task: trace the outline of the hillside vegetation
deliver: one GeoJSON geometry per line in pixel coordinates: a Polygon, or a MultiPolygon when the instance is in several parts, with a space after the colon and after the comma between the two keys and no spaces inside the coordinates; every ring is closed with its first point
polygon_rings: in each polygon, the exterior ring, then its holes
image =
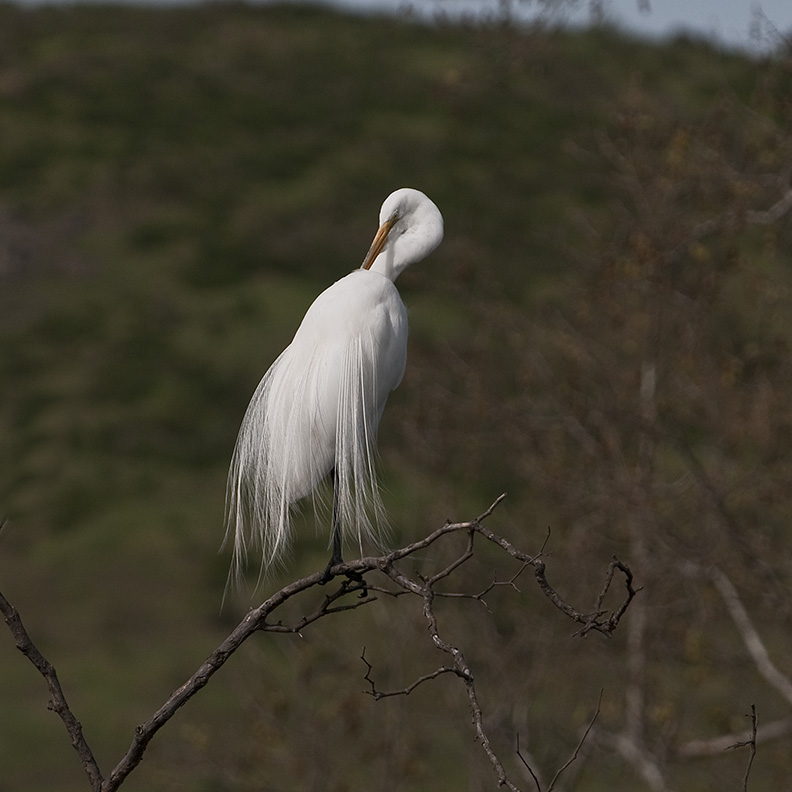
{"type": "MultiPolygon", "coordinates": [[[[697,760],[679,758],[681,744],[742,730],[753,702],[763,724],[789,717],[791,706],[758,673],[707,571],[716,566],[731,578],[777,666],[790,669],[792,508],[787,492],[792,466],[790,221],[787,214],[761,215],[789,189],[792,76],[787,55],[759,63],[686,39],[652,47],[601,29],[578,34],[346,16],[315,8],[220,4],[174,8],[0,6],[0,384],[0,586],[53,664],[105,770],[125,751],[133,732],[225,636],[250,602],[243,595],[219,612],[229,559],[221,548],[225,474],[239,424],[257,381],[289,339],[315,294],[359,264],[375,231],[380,202],[397,186],[419,187],[439,205],[446,220],[446,240],[431,257],[398,280],[411,317],[408,374],[389,404],[380,432],[384,493],[397,542],[418,538],[447,519],[472,519],[505,490],[510,497],[491,519],[525,551],[539,551],[550,527],[548,568],[572,600],[592,602],[613,553],[632,564],[645,597],[612,641],[576,638],[525,579],[516,600],[500,590],[484,610],[448,605],[446,616],[470,647],[499,749],[526,790],[533,784],[512,754],[517,732],[548,779],[566,761],[604,688],[599,739],[590,743],[569,790],[650,789],[610,737],[625,729],[659,763],[670,789],[739,788],[747,756],[737,751],[697,760]],[[627,688],[644,692],[639,716],[623,701],[627,688]]],[[[442,679],[405,698],[376,702],[363,694],[362,646],[384,687],[401,685],[436,666],[420,615],[385,602],[277,641],[252,641],[162,733],[124,788],[133,791],[495,789],[496,779],[472,742],[466,701],[442,679]]],[[[0,790],[77,792],[89,787],[60,723],[47,709],[44,685],[7,636],[0,637],[0,790]]],[[[326,535],[308,507],[286,581],[326,563],[326,535]]],[[[789,735],[761,747],[751,773],[757,788],[779,789],[788,781],[789,735]]],[[[512,574],[481,562],[469,572],[471,591],[512,574]]]]}

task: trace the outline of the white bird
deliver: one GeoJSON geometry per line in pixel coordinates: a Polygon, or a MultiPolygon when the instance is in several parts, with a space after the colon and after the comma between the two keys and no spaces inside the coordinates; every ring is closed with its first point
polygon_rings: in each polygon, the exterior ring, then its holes
{"type": "Polygon", "coordinates": [[[393,192],[380,207],[380,225],[361,267],[328,287],[310,306],[291,343],[272,364],[255,391],[242,422],[229,471],[226,502],[226,539],[234,538],[231,577],[239,580],[249,549],[261,552],[261,575],[282,559],[291,536],[291,513],[296,502],[312,493],[329,474],[333,484],[333,554],[324,575],[329,580],[331,567],[341,562],[341,538],[354,538],[361,549],[364,537],[380,546],[385,519],[375,473],[377,430],[389,393],[399,385],[405,371],[408,329],[406,309],[394,284],[398,274],[433,251],[443,238],[443,217],[433,202],[420,191],[404,188],[393,192]]]}

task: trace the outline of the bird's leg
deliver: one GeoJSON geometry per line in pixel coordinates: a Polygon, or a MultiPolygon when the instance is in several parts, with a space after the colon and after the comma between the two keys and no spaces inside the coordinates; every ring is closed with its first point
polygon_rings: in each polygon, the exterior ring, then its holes
{"type": "Polygon", "coordinates": [[[330,474],[333,490],[333,507],[332,511],[333,533],[333,550],[332,555],[323,573],[321,583],[324,584],[330,581],[333,576],[331,572],[332,567],[338,564],[343,563],[340,526],[340,521],[338,511],[338,493],[336,483],[335,468],[331,468],[330,474]]]}
{"type": "MultiPolygon", "coordinates": [[[[341,530],[339,513],[338,494],[336,483],[336,479],[335,468],[331,468],[330,475],[333,487],[333,508],[332,512],[333,530],[333,550],[332,555],[322,575],[321,584],[324,585],[334,577],[330,570],[337,565],[343,563],[342,553],[341,530]]],[[[348,580],[354,583],[364,584],[363,575],[356,572],[345,572],[346,576],[348,580]]],[[[361,597],[365,597],[367,592],[365,585],[363,585],[361,597]]]]}

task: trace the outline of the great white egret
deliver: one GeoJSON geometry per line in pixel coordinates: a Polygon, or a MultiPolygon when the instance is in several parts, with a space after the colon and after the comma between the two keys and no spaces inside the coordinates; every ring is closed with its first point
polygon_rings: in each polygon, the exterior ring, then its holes
{"type": "Polygon", "coordinates": [[[341,562],[341,538],[354,538],[360,547],[365,537],[379,544],[385,519],[375,474],[376,435],[387,397],[400,383],[405,369],[408,330],[406,309],[393,282],[401,272],[433,251],[443,238],[443,217],[433,202],[419,190],[404,188],[393,192],[380,207],[379,228],[360,268],[343,277],[320,294],[307,311],[293,339],[268,370],[254,394],[242,422],[229,471],[226,504],[226,539],[234,538],[231,578],[239,579],[249,548],[261,553],[261,574],[281,559],[290,541],[292,508],[297,501],[311,494],[329,474],[333,484],[333,554],[324,576],[329,579],[331,566],[341,562]]]}

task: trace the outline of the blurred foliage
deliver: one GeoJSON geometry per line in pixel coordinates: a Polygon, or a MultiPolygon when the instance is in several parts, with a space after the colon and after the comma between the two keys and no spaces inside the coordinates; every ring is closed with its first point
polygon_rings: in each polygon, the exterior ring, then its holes
{"type": "MultiPolygon", "coordinates": [[[[9,522],[0,535],[0,583],[55,666],[105,773],[127,747],[134,725],[147,717],[223,637],[247,604],[242,598],[219,612],[228,559],[221,545],[225,470],[248,398],[316,294],[363,259],[383,197],[400,185],[423,189],[446,217],[446,241],[429,260],[398,281],[411,313],[410,360],[404,382],[391,399],[381,430],[385,495],[397,541],[416,538],[448,518],[471,519],[505,489],[510,497],[492,519],[525,551],[538,550],[551,526],[549,575],[582,608],[614,551],[637,567],[647,613],[647,741],[681,789],[735,788],[745,766],[738,752],[692,764],[673,759],[674,742],[741,729],[752,701],[768,723],[786,710],[755,672],[714,590],[694,579],[685,563],[717,563],[731,575],[771,650],[789,658],[790,598],[790,222],[751,225],[748,211],[773,205],[790,158],[790,68],[784,55],[759,63],[685,39],[651,47],[600,29],[574,34],[491,25],[417,25],[407,19],[357,18],[309,8],[221,4],[176,8],[0,6],[0,505],[9,522]]],[[[304,789],[489,789],[495,779],[472,741],[464,697],[449,678],[377,704],[364,695],[363,645],[381,687],[398,687],[438,665],[419,611],[379,604],[312,627],[304,636],[252,641],[161,734],[124,788],[151,792],[304,789]]],[[[567,760],[604,687],[601,725],[615,731],[624,719],[625,637],[580,642],[525,580],[522,594],[499,588],[484,610],[443,602],[440,615],[467,646],[496,744],[516,778],[515,732],[546,775],[567,760]]],[[[43,684],[6,638],[0,638],[0,788],[69,792],[88,788],[59,722],[46,710],[43,684]]],[[[600,745],[580,767],[579,789],[642,788],[616,755],[600,745]]],[[[289,577],[324,565],[325,536],[308,510],[289,577]]],[[[779,788],[787,780],[788,742],[765,746],[752,771],[758,787],[779,788]]],[[[464,582],[473,592],[514,573],[486,554],[466,568],[464,582]]]]}

